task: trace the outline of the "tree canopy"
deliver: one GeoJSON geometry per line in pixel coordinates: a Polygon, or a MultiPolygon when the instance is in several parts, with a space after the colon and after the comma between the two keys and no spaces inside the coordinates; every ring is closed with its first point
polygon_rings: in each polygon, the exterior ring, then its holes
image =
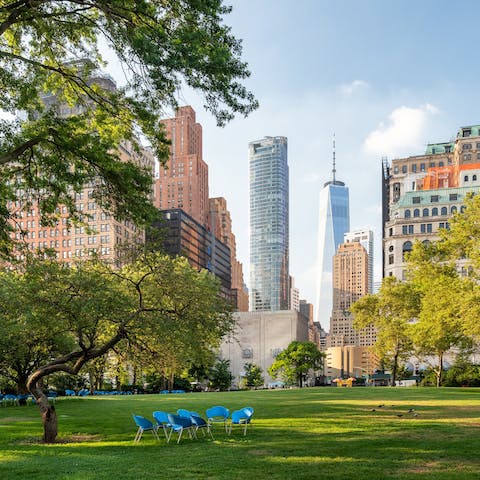
{"type": "Polygon", "coordinates": [[[358,300],[351,308],[354,318],[354,327],[360,329],[372,324],[376,331],[376,341],[374,348],[382,364],[392,368],[392,383],[395,383],[400,361],[405,359],[413,352],[413,346],[408,324],[418,312],[419,295],[413,285],[398,280],[394,277],[388,277],[383,280],[379,293],[372,295],[368,295],[358,300]]]}
{"type": "Polygon", "coordinates": [[[74,193],[90,182],[95,181],[95,197],[99,204],[121,218],[130,218],[138,222],[150,220],[153,213],[150,202],[151,172],[130,162],[119,162],[118,145],[123,141],[130,141],[138,150],[140,133],[147,139],[158,159],[165,160],[168,154],[168,143],[159,120],[167,107],[176,107],[179,89],[186,85],[204,94],[206,108],[215,116],[219,125],[223,125],[237,113],[246,115],[258,106],[254,96],[240,83],[251,74],[241,58],[241,44],[223,22],[223,17],[231,11],[218,0],[173,0],[63,1],[37,0],[0,1],[0,110],[19,117],[0,121],[0,237],[4,254],[9,246],[8,230],[12,220],[12,205],[18,209],[38,205],[45,221],[55,221],[58,204],[67,205],[71,218],[77,217],[74,193]],[[125,74],[125,84],[114,88],[112,82],[97,70],[106,65],[99,47],[100,42],[115,53],[125,74]]]}
{"type": "Polygon", "coordinates": [[[320,368],[324,356],[313,342],[304,342],[294,341],[289,344],[287,348],[278,354],[273,363],[268,370],[269,374],[275,378],[280,377],[285,381],[289,383],[295,383],[302,387],[305,378],[309,370],[320,368]]]}
{"type": "Polygon", "coordinates": [[[91,361],[102,357],[113,349],[122,350],[128,346],[132,355],[149,355],[151,365],[160,361],[187,366],[187,356],[190,362],[199,361],[220,343],[222,336],[230,330],[232,321],[228,305],[219,295],[219,285],[215,277],[206,271],[196,272],[184,258],[174,258],[157,253],[148,253],[117,271],[108,264],[96,261],[69,267],[52,260],[35,260],[27,264],[22,274],[7,269],[0,276],[0,324],[7,337],[16,340],[10,345],[3,343],[0,352],[0,368],[10,362],[13,370],[16,361],[25,363],[25,348],[18,348],[19,343],[30,336],[35,341],[31,355],[38,353],[32,371],[28,371],[27,387],[37,400],[43,416],[46,441],[54,441],[57,432],[55,411],[44,394],[43,383],[45,378],[61,371],[75,376],[91,361]],[[7,303],[14,298],[15,308],[7,309],[7,303]]]}

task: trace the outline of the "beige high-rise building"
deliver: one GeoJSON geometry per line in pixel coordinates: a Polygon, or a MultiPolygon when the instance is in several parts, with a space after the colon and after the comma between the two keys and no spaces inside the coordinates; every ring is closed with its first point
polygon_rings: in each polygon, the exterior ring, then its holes
{"type": "Polygon", "coordinates": [[[208,226],[209,199],[208,194],[208,165],[203,161],[202,152],[202,126],[196,122],[196,114],[192,107],[184,106],[177,110],[174,118],[161,120],[166,129],[167,138],[171,141],[170,156],[165,167],[160,167],[155,184],[154,204],[160,210],[180,208],[202,225],[208,226]]]}
{"type": "Polygon", "coordinates": [[[232,226],[231,215],[227,208],[227,203],[224,197],[209,198],[209,223],[214,236],[230,248],[231,262],[231,285],[234,307],[237,311],[248,311],[249,305],[248,291],[245,286],[243,276],[243,264],[236,259],[236,241],[235,236],[232,231],[232,226]]]}
{"type": "Polygon", "coordinates": [[[365,346],[373,345],[375,341],[375,333],[373,328],[367,328],[359,332],[353,328],[353,316],[349,308],[359,299],[369,293],[369,279],[368,275],[369,267],[367,250],[358,242],[348,242],[340,245],[334,257],[333,264],[333,305],[329,337],[327,341],[327,346],[332,347],[348,345],[365,346]]]}

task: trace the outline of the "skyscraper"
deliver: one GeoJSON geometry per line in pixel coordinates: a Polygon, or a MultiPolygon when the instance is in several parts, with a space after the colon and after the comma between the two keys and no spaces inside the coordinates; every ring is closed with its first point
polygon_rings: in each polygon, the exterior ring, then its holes
{"type": "Polygon", "coordinates": [[[358,331],[353,328],[353,316],[349,309],[355,302],[368,293],[369,278],[368,271],[368,253],[361,243],[355,241],[343,243],[339,246],[333,261],[333,305],[330,326],[330,334],[327,341],[327,346],[339,346],[350,345],[365,346],[372,345],[375,341],[375,332],[373,327],[358,331]]]}
{"type": "Polygon", "coordinates": [[[249,304],[248,297],[248,292],[244,284],[243,271],[243,264],[237,260],[236,251],[236,238],[232,231],[232,222],[230,213],[227,207],[226,199],[222,197],[209,198],[210,205],[209,220],[211,230],[216,238],[222,242],[230,248],[231,262],[231,279],[232,301],[235,310],[242,311],[248,311],[249,304]]]}
{"type": "Polygon", "coordinates": [[[344,239],[345,243],[350,242],[357,242],[361,244],[365,249],[368,255],[368,292],[369,294],[373,293],[374,258],[373,237],[373,233],[371,230],[363,229],[359,229],[348,232],[344,235],[344,239]]]}
{"type": "Polygon", "coordinates": [[[287,158],[287,139],[283,137],[267,137],[249,144],[250,178],[250,311],[267,310],[284,310],[289,308],[289,178],[287,158]]]}
{"type": "Polygon", "coordinates": [[[165,209],[180,208],[202,225],[206,226],[208,221],[209,202],[208,197],[208,167],[202,157],[202,126],[196,122],[195,112],[190,105],[178,108],[174,118],[161,120],[166,129],[167,137],[171,142],[171,148],[170,157],[165,168],[160,168],[158,178],[155,183],[155,206],[160,210],[165,209]]]}
{"type": "Polygon", "coordinates": [[[335,143],[334,141],[333,157],[332,180],[325,183],[320,193],[319,210],[319,223],[318,238],[317,277],[316,314],[317,321],[323,327],[328,324],[332,308],[332,301],[333,291],[332,282],[333,258],[339,245],[344,242],[344,234],[349,231],[349,191],[343,182],[336,180],[335,153],[335,143]]]}

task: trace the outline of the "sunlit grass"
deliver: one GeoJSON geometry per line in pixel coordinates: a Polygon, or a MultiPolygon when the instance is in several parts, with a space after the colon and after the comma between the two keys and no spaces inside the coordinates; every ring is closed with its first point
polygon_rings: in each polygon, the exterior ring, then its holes
{"type": "Polygon", "coordinates": [[[477,458],[480,447],[480,391],[473,389],[314,388],[301,390],[265,391],[60,399],[56,404],[59,421],[59,444],[45,445],[39,443],[42,433],[39,414],[35,406],[0,408],[0,478],[70,479],[142,479],[157,478],[206,479],[342,479],[368,480],[385,479],[480,479],[480,463],[477,458]],[[150,417],[154,410],[175,411],[179,408],[193,409],[203,414],[208,406],[223,404],[232,410],[248,405],[255,409],[253,425],[245,438],[239,428],[229,437],[219,425],[215,428],[213,441],[201,436],[196,442],[186,438],[181,444],[158,442],[147,431],[138,446],[133,443],[135,427],[130,414],[134,413],[150,417]]]}

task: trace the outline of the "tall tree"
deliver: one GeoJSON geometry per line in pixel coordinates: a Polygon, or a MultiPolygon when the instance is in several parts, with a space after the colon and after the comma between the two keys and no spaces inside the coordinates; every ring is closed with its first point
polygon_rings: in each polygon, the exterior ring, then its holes
{"type": "Polygon", "coordinates": [[[287,348],[278,354],[273,363],[268,370],[269,374],[275,378],[280,377],[288,383],[295,383],[301,387],[309,370],[313,369],[317,369],[321,367],[324,356],[313,342],[304,342],[294,341],[289,344],[287,348]]]}
{"type": "MultiPolygon", "coordinates": [[[[36,399],[41,412],[44,426],[44,442],[54,442],[57,434],[57,419],[54,406],[49,404],[44,391],[45,378],[54,373],[61,372],[76,375],[91,361],[101,357],[114,348],[121,349],[128,343],[129,348],[136,353],[148,351],[157,352],[172,346],[195,359],[202,357],[202,351],[217,347],[222,337],[231,327],[231,316],[227,305],[219,295],[219,285],[214,276],[207,272],[196,272],[184,258],[173,259],[166,255],[148,253],[120,270],[113,270],[110,265],[98,262],[80,264],[74,268],[59,264],[52,260],[39,260],[28,263],[23,274],[7,271],[2,274],[9,280],[0,282],[0,306],[17,295],[24,300],[13,313],[0,311],[0,324],[5,317],[13,324],[17,321],[27,335],[36,336],[39,345],[51,354],[42,361],[28,378],[27,387],[36,399]]],[[[16,354],[9,350],[10,359],[16,354]]],[[[6,353],[2,349],[0,358],[6,353]]]]}
{"type": "Polygon", "coordinates": [[[258,106],[254,97],[241,83],[250,73],[241,58],[241,44],[223,22],[223,17],[231,11],[218,0],[120,0],[116,1],[94,0],[19,0],[0,3],[0,109],[13,115],[22,112],[21,120],[0,120],[0,237],[3,254],[10,248],[9,227],[13,218],[9,202],[23,202],[20,207],[28,208],[38,202],[44,221],[55,221],[57,205],[66,205],[72,218],[78,217],[74,195],[86,184],[97,179],[95,194],[97,202],[120,218],[130,218],[139,222],[149,220],[153,214],[149,198],[151,173],[128,162],[119,161],[117,147],[125,139],[138,146],[138,132],[146,137],[160,160],[167,159],[168,145],[159,118],[168,107],[175,106],[178,91],[185,85],[204,94],[206,109],[212,112],[221,126],[238,113],[246,115],[258,106]],[[125,85],[115,90],[97,71],[97,67],[105,64],[99,49],[100,41],[116,54],[125,75],[125,85]]]}
{"type": "Polygon", "coordinates": [[[476,286],[469,278],[463,279],[458,275],[456,262],[449,259],[443,243],[424,244],[417,242],[408,258],[409,276],[422,296],[417,317],[417,321],[412,327],[412,337],[418,357],[435,355],[437,360],[433,368],[435,372],[437,381],[437,388],[441,385],[444,366],[444,354],[454,347],[466,347],[469,341],[464,328],[463,308],[458,308],[465,298],[469,298],[476,286]]]}
{"type": "Polygon", "coordinates": [[[372,325],[376,330],[376,342],[374,346],[375,351],[383,364],[391,365],[392,373],[391,382],[394,386],[400,362],[408,357],[412,352],[413,348],[410,330],[410,322],[418,314],[420,298],[419,293],[411,283],[398,281],[395,277],[388,277],[383,280],[381,288],[377,294],[368,295],[358,300],[351,308],[354,317],[354,327],[360,329],[372,325]]]}
{"type": "Polygon", "coordinates": [[[262,370],[261,367],[253,363],[248,363],[244,365],[245,373],[244,382],[245,380],[245,386],[254,388],[264,386],[264,378],[262,374],[262,370]]]}
{"type": "Polygon", "coordinates": [[[219,359],[212,368],[210,374],[210,380],[212,388],[217,389],[224,391],[229,389],[231,385],[233,380],[233,376],[230,370],[230,361],[227,359],[219,359]]]}

